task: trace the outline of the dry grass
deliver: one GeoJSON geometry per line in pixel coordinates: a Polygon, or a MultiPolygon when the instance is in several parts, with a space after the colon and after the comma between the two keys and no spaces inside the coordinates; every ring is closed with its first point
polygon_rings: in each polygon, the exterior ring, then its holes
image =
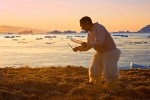
{"type": "MultiPolygon", "coordinates": [[[[65,66],[67,67],[53,67],[31,68],[27,67],[17,68],[0,68],[0,100],[117,100],[148,100],[150,97],[150,71],[149,69],[145,70],[140,69],[140,70],[136,69],[128,70],[121,70],[120,73],[121,78],[117,81],[117,87],[113,90],[106,87],[101,90],[97,88],[93,85],[88,83],[88,69],[83,67],[69,66],[65,66]]],[[[105,87],[105,82],[104,85],[105,87]]]]}

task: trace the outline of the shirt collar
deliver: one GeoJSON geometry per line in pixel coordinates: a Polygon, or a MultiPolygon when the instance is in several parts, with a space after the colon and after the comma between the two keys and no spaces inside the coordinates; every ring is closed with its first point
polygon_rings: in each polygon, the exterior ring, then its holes
{"type": "Polygon", "coordinates": [[[96,23],[94,23],[93,27],[92,27],[90,32],[93,32],[94,31],[96,26],[98,23],[97,21],[96,23]]]}

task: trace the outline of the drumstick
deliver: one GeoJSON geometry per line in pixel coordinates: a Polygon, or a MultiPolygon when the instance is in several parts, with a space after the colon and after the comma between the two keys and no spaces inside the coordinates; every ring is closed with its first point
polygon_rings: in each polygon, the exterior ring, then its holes
{"type": "Polygon", "coordinates": [[[68,43],[68,44],[73,50],[73,47],[68,43]]]}
{"type": "Polygon", "coordinates": [[[72,41],[76,43],[81,44],[83,43],[83,41],[71,38],[71,42],[72,41]]]}

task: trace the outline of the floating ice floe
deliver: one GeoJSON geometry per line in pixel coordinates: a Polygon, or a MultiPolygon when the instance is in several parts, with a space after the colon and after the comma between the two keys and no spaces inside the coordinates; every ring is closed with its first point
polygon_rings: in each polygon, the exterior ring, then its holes
{"type": "Polygon", "coordinates": [[[56,38],[56,36],[45,36],[45,38],[56,38]]]}
{"type": "Polygon", "coordinates": [[[3,38],[15,38],[15,36],[6,36],[3,38]]]}
{"type": "Polygon", "coordinates": [[[150,38],[150,36],[147,36],[147,38],[150,38]]]}
{"type": "Polygon", "coordinates": [[[115,34],[112,36],[119,36],[124,37],[128,37],[128,35],[123,34],[125,35],[121,34],[115,34]]]}
{"type": "Polygon", "coordinates": [[[44,38],[36,38],[36,40],[42,40],[44,38]]]}
{"type": "Polygon", "coordinates": [[[149,42],[145,41],[141,41],[135,42],[129,41],[124,43],[129,44],[147,44],[149,42]]]}
{"type": "Polygon", "coordinates": [[[144,65],[136,64],[132,62],[131,62],[130,66],[132,67],[130,68],[137,68],[146,69],[150,68],[150,65],[144,65]]]}
{"type": "Polygon", "coordinates": [[[134,69],[149,69],[150,67],[150,65],[144,65],[136,64],[132,62],[131,62],[130,66],[122,66],[117,69],[121,70],[134,69]]]}

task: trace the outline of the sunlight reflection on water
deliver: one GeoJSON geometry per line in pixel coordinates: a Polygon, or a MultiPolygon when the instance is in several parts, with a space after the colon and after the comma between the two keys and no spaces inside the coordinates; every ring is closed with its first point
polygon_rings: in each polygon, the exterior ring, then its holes
{"type": "MultiPolygon", "coordinates": [[[[38,35],[20,35],[19,36],[19,37],[11,38],[3,38],[8,35],[2,35],[1,33],[0,38],[0,66],[4,67],[9,66],[19,67],[24,65],[28,65],[32,67],[45,66],[60,66],[73,65],[80,66],[89,67],[90,61],[94,51],[93,49],[87,52],[73,52],[67,43],[69,43],[74,47],[78,45],[78,44],[71,42],[68,38],[68,36],[85,41],[86,41],[86,37],[79,37],[82,36],[86,36],[86,34],[64,34],[38,35]],[[45,38],[45,36],[56,36],[56,38],[45,38]]],[[[130,34],[132,33],[128,34],[127,33],[128,37],[112,36],[114,39],[118,48],[122,51],[121,57],[119,61],[119,66],[129,66],[130,62],[135,62],[141,64],[148,65],[150,60],[150,38],[147,38],[150,34],[130,34]]],[[[18,36],[19,35],[14,35],[14,36],[18,36]]]]}

